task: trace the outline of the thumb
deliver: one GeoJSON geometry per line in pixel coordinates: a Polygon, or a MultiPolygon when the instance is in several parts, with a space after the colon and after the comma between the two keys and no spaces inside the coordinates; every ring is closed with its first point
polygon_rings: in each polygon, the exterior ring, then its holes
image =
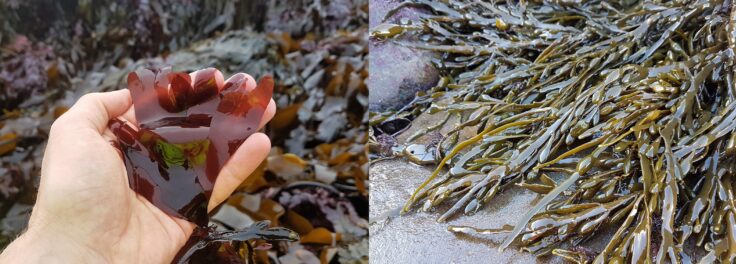
{"type": "Polygon", "coordinates": [[[101,133],[105,130],[110,119],[117,117],[125,113],[132,105],[131,93],[126,89],[116,91],[100,93],[90,93],[83,96],[65,113],[60,117],[65,122],[57,122],[56,126],[73,126],[79,128],[92,128],[101,133]]]}

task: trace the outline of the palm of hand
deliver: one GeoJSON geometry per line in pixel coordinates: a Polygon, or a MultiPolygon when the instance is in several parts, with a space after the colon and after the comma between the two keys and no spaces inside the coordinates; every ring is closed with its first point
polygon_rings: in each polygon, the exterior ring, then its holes
{"type": "Polygon", "coordinates": [[[144,260],[160,263],[172,259],[174,255],[160,253],[162,252],[176,253],[192,232],[194,225],[184,220],[169,216],[138,195],[128,187],[126,170],[118,150],[109,143],[113,140],[112,133],[107,128],[102,135],[93,129],[62,128],[72,130],[59,133],[56,129],[52,134],[44,161],[41,188],[38,205],[49,209],[37,211],[52,214],[48,216],[67,222],[60,226],[65,235],[79,240],[81,245],[93,248],[97,253],[109,260],[119,260],[130,257],[140,258],[120,262],[138,263],[144,260]],[[46,168],[68,168],[63,173],[46,168]],[[84,166],[67,166],[70,164],[84,164],[84,166]]]}

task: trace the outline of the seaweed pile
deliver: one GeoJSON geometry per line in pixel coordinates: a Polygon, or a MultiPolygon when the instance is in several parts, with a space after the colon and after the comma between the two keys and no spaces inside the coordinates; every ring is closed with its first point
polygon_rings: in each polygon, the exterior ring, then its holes
{"type": "Polygon", "coordinates": [[[173,0],[120,2],[105,0],[81,1],[42,1],[3,1],[0,5],[0,37],[0,84],[2,111],[0,125],[0,248],[4,248],[24,228],[34,200],[45,140],[51,123],[84,93],[125,89],[126,73],[142,68],[171,65],[175,71],[188,71],[217,66],[226,75],[247,71],[254,76],[272,75],[274,79],[274,97],[278,111],[264,131],[272,141],[272,151],[268,158],[228,200],[210,213],[210,223],[224,236],[191,242],[196,252],[181,252],[192,255],[191,263],[241,263],[245,261],[286,263],[331,262],[365,263],[368,259],[368,159],[363,146],[367,139],[367,27],[367,1],[312,1],[290,0],[264,1],[183,1],[173,0]],[[297,232],[301,239],[295,242],[281,241],[271,245],[260,240],[249,243],[239,242],[260,236],[267,237],[277,227],[285,227],[297,232]]]}
{"type": "MultiPolygon", "coordinates": [[[[421,114],[439,114],[459,121],[436,143],[436,169],[414,192],[402,211],[443,209],[439,221],[479,211],[500,192],[514,185],[542,194],[541,198],[514,228],[482,229],[451,225],[450,232],[508,233],[501,250],[513,244],[538,255],[554,254],[576,263],[605,263],[692,262],[693,253],[686,251],[688,240],[706,251],[700,262],[736,262],[736,203],[733,164],[736,153],[736,89],[734,82],[736,51],[736,8],[731,1],[503,1],[499,2],[411,0],[400,5],[427,9],[432,13],[417,23],[382,24],[373,29],[370,37],[439,53],[433,61],[443,76],[433,89],[419,94],[412,104],[399,111],[371,114],[371,129],[421,114]],[[584,248],[585,243],[608,227],[616,230],[609,240],[598,253],[584,248]],[[461,133],[472,129],[472,136],[462,137],[461,133]]],[[[412,139],[432,136],[443,124],[424,129],[412,139]]]]}

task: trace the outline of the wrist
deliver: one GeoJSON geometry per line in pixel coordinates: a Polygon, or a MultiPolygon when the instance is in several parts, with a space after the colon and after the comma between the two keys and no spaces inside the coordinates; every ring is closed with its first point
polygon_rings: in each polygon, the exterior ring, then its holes
{"type": "Polygon", "coordinates": [[[93,250],[81,244],[73,239],[48,231],[43,231],[30,229],[13,241],[0,255],[0,263],[46,263],[50,261],[60,261],[70,263],[104,263],[108,262],[105,258],[93,250]]]}

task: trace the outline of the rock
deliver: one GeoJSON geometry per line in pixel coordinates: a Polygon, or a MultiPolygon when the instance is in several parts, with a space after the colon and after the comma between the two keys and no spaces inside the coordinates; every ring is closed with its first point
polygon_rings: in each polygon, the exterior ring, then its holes
{"type": "Polygon", "coordinates": [[[391,109],[398,109],[410,102],[414,97],[416,92],[426,90],[434,86],[439,79],[438,72],[430,63],[430,58],[435,55],[429,52],[417,51],[389,42],[378,43],[374,40],[371,40],[369,57],[370,65],[370,74],[367,81],[370,88],[369,99],[369,110],[379,112],[391,109]]]}
{"type": "Polygon", "coordinates": [[[391,17],[387,18],[385,17],[388,12],[397,7],[402,3],[402,1],[394,0],[370,0],[369,26],[372,28],[382,23],[388,23],[399,24],[401,20],[417,21],[426,14],[430,14],[425,10],[412,7],[406,7],[401,9],[394,13],[391,17]]]}
{"type": "MultiPolygon", "coordinates": [[[[290,33],[291,35],[300,36],[311,33],[321,33],[330,34],[336,30],[345,29],[353,29],[361,25],[365,18],[367,6],[367,0],[342,0],[322,1],[300,0],[270,0],[268,5],[265,26],[265,32],[272,32],[277,31],[290,33]]],[[[249,1],[252,2],[261,2],[259,1],[249,1]]]]}
{"type": "Polygon", "coordinates": [[[254,222],[248,215],[240,211],[236,208],[228,204],[223,204],[219,209],[215,215],[210,218],[237,230],[244,230],[252,225],[254,222]]]}
{"type": "MultiPolygon", "coordinates": [[[[369,110],[379,112],[392,109],[399,109],[411,101],[417,92],[433,87],[439,79],[438,72],[431,64],[431,58],[437,54],[431,52],[415,50],[397,44],[391,41],[383,41],[371,38],[369,45],[370,49],[369,57],[370,65],[368,81],[368,87],[370,87],[369,100],[369,110]]],[[[370,23],[371,28],[381,23],[399,23],[409,21],[418,21],[427,11],[415,8],[403,8],[383,22],[383,19],[387,12],[398,6],[401,2],[393,1],[371,0],[370,23]]]]}

